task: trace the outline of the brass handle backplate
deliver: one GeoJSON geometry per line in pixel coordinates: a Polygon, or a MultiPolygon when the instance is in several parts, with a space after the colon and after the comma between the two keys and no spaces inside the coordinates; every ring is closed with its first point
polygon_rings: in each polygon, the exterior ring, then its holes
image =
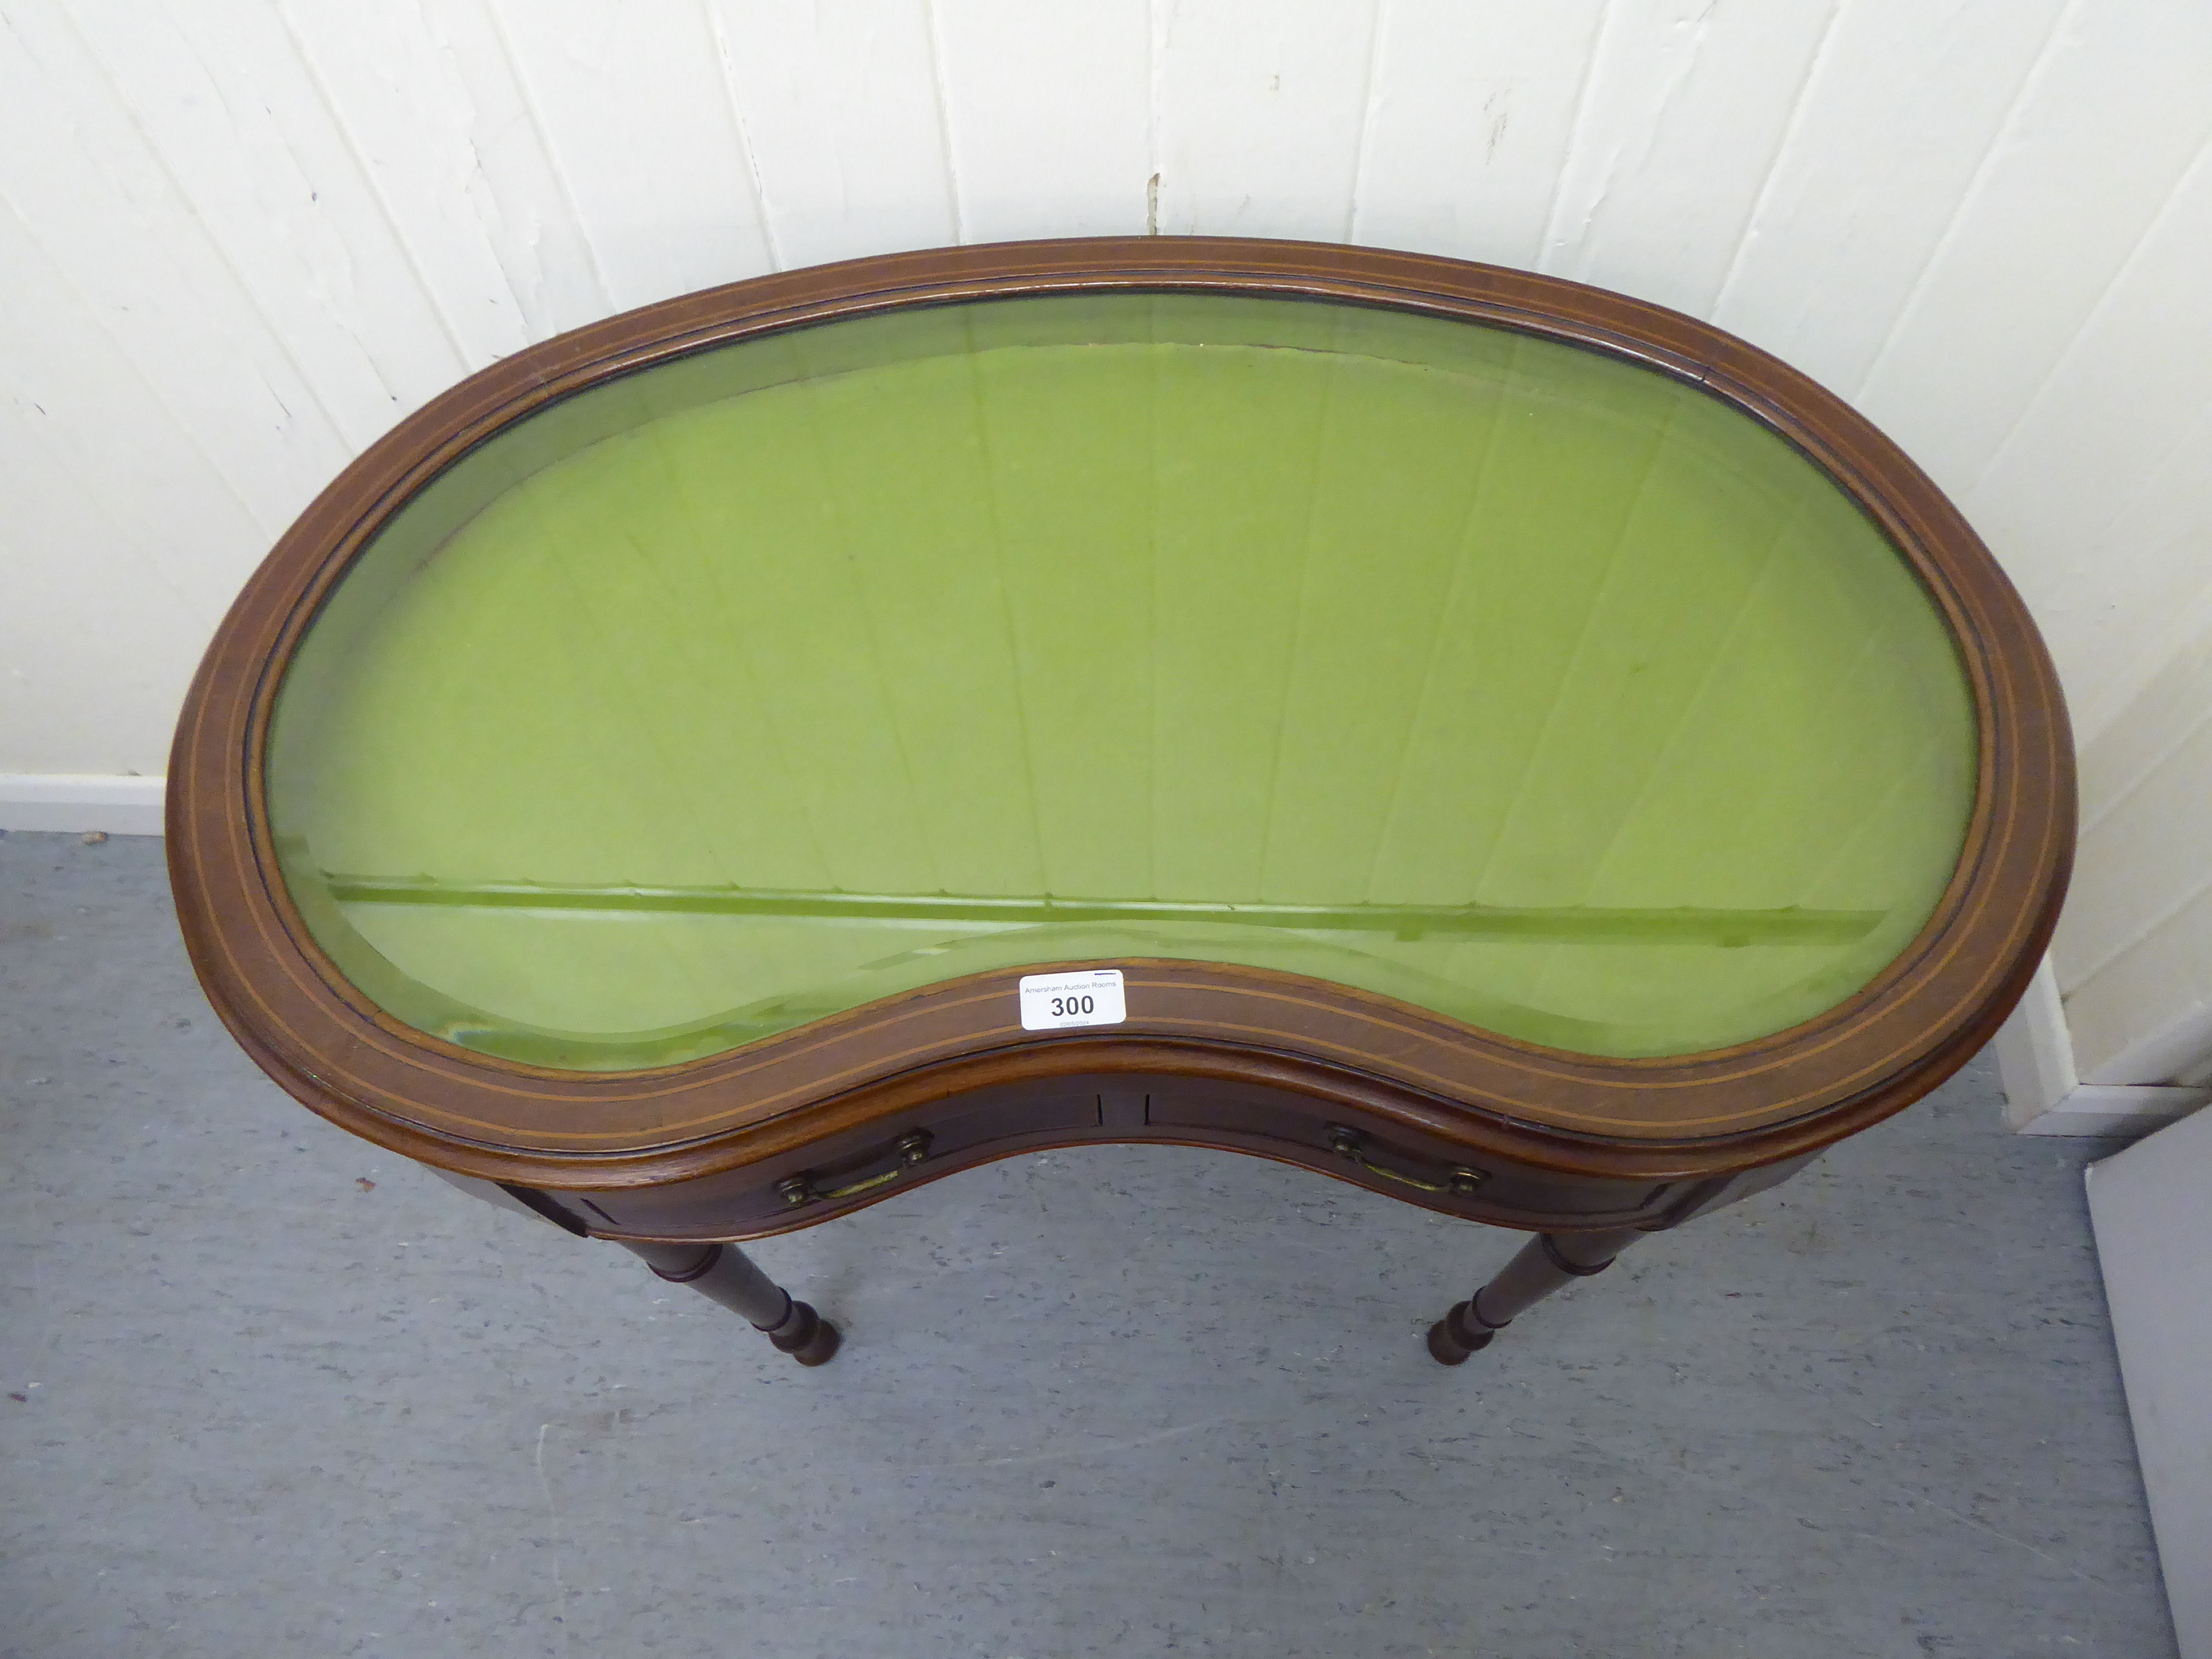
{"type": "Polygon", "coordinates": [[[891,1168],[876,1175],[838,1187],[825,1188],[817,1187],[811,1172],[802,1172],[779,1182],[777,1190],[787,1206],[795,1207],[817,1201],[842,1200],[888,1184],[927,1159],[933,1139],[927,1129],[917,1129],[900,1137],[894,1146],[897,1159],[891,1168]]]}
{"type": "Polygon", "coordinates": [[[1488,1178],[1486,1172],[1466,1166],[1450,1167],[1442,1181],[1432,1181],[1374,1162],[1364,1153],[1364,1138],[1358,1130],[1342,1125],[1331,1125],[1326,1132],[1329,1148],[1371,1174],[1427,1192],[1463,1197],[1474,1194],[1488,1178]]]}

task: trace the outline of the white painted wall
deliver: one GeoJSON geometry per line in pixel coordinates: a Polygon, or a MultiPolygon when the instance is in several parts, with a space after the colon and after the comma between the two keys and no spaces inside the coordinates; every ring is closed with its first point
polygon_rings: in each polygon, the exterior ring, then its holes
{"type": "Polygon", "coordinates": [[[2085,1079],[2052,963],[2046,957],[2014,1012],[1990,1045],[2003,1085],[2006,1121],[2016,1132],[2041,1135],[2140,1137],[2199,1111],[2212,1101],[2212,1086],[2191,1084],[2098,1081],[2085,1079]]]}
{"type": "MultiPolygon", "coordinates": [[[[2166,658],[2135,700],[2081,750],[2085,810],[2075,889],[2051,953],[2081,1078],[2098,1085],[2212,1084],[2212,606],[2199,606],[2179,648],[2166,658]]],[[[2194,543],[2199,565],[2212,567],[2212,536],[2194,543]]],[[[2212,475],[2212,458],[2200,447],[2192,459],[2198,470],[2212,475]]]]}
{"type": "Polygon", "coordinates": [[[2157,1071],[2147,1048],[2204,1011],[2212,920],[2198,822],[2212,793],[2205,720],[2177,735],[2165,685],[2200,672],[2212,611],[2212,339],[2202,300],[2212,258],[2212,6],[2168,0],[0,0],[0,775],[158,775],[181,690],[218,615],[277,532],[352,455],[409,409],[501,354],[617,309],[769,269],[947,241],[1145,229],[1155,174],[1160,230],[1348,240],[1498,261],[1574,276],[1684,308],[1773,349],[1856,403],[1929,468],[1996,549],[2051,640],[2090,760],[2081,889],[2057,958],[2086,1077],[2157,1071]]]}

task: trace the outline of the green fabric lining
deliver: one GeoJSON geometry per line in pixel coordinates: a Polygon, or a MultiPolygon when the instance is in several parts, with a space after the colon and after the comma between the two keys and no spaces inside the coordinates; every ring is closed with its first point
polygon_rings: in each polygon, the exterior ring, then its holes
{"type": "Polygon", "coordinates": [[[1619,360],[1498,330],[1376,308],[1216,296],[1115,295],[988,302],[884,313],[698,354],[570,398],[477,448],[400,512],[339,586],[287,672],[269,754],[269,796],[284,876],[322,948],[393,1017],[485,1052],[580,1070],[674,1064],[956,974],[1048,963],[1167,957],[1277,967],[1393,996],[1504,1035],[1603,1055],[1692,1054],[1769,1033],[1820,1013],[1878,974],[1925,921],[1953,869],[1972,802],[1978,741],[1966,681],[1942,619],[1901,558],[1836,485],[1772,433],[1703,391],[1619,360]]]}

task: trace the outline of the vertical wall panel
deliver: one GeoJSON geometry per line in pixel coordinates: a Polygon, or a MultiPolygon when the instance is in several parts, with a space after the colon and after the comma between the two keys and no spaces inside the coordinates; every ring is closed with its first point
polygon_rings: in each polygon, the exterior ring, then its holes
{"type": "Polygon", "coordinates": [[[1858,386],[2051,39],[2063,0],[1847,0],[1713,305],[1711,317],[1842,392],[1858,386]]]}
{"type": "Polygon", "coordinates": [[[2021,584],[2057,656],[2073,666],[2069,689],[2084,726],[2100,729],[2157,664],[2172,643],[2173,626],[2212,582],[2212,489],[2197,487],[2193,534],[2160,536],[2135,510],[2151,502],[2172,503],[2189,489],[2178,466],[2202,479],[2206,468],[2206,417],[2212,415],[2212,327],[2174,325],[2203,307],[2212,287],[2212,148],[2199,149],[2194,164],[2014,422],[1980,477],[1960,495],[1960,503],[1993,544],[2038,556],[2021,563],[2021,584]],[[2124,588],[2111,580],[2118,568],[2129,573],[2124,588]]]}
{"type": "MultiPolygon", "coordinates": [[[[2212,793],[2212,594],[2208,592],[2181,619],[2186,630],[2134,698],[2081,753],[2085,807],[2075,885],[2051,951],[2081,1074],[2087,1082],[2124,1085],[2200,1081],[2212,1072],[2212,863],[2203,828],[2212,793]]],[[[2212,524],[2206,523],[2192,540],[2200,573],[2212,586],[2212,524]]]]}
{"type": "Polygon", "coordinates": [[[361,5],[350,0],[283,0],[285,21],[374,195],[471,370],[553,334],[605,315],[611,309],[484,0],[443,0],[433,5],[361,5]]]}
{"type": "MultiPolygon", "coordinates": [[[[2195,416],[2158,433],[2152,446],[2166,453],[2132,498],[2124,498],[2094,542],[2078,545],[2072,561],[2051,560],[2053,585],[2037,603],[2052,611],[2051,634],[2066,643],[2070,703],[2083,736],[2120,736],[2124,727],[2160,724],[2160,688],[2169,671],[2212,635],[2212,387],[2195,416]]],[[[2067,444],[2063,439],[2051,445],[2062,469],[2067,444]]]]}
{"type": "Polygon", "coordinates": [[[359,448],[464,372],[461,355],[276,13],[249,0],[200,0],[176,9],[78,8],[72,18],[156,159],[349,447],[359,448]]]}
{"type": "MultiPolygon", "coordinates": [[[[2192,690],[2196,716],[2178,742],[2089,820],[2083,838],[2084,848],[2108,850],[2114,855],[2093,858],[2075,877],[2079,905],[2068,919],[2058,951],[2062,993],[2078,993],[2212,882],[2201,841],[2193,836],[2166,834],[2164,827],[2202,817],[2205,805],[2202,782],[2212,774],[2212,679],[2202,677],[2192,690]]],[[[2212,996],[2212,981],[2202,991],[2212,996]]]]}
{"type": "Polygon", "coordinates": [[[1964,193],[1921,280],[1907,298],[1856,398],[1861,407],[1898,436],[1947,490],[1969,490],[2159,216],[2212,129],[2206,69],[2212,64],[2212,9],[2179,0],[2076,0],[1989,161],[1964,193]]]}
{"type": "MultiPolygon", "coordinates": [[[[221,584],[241,582],[269,538],[264,525],[213,460],[193,427],[211,412],[270,422],[282,410],[252,396],[227,410],[212,398],[179,412],[164,403],[161,387],[30,236],[14,210],[0,211],[0,287],[10,301],[0,309],[0,392],[24,422],[20,429],[36,445],[40,495],[76,500],[88,534],[70,536],[66,514],[50,522],[41,540],[21,545],[25,562],[6,571],[11,597],[33,579],[45,592],[79,582],[96,591],[109,574],[100,555],[122,545],[134,559],[152,561],[161,580],[185,592],[213,590],[199,608],[210,626],[220,610],[221,584]]],[[[27,534],[15,496],[0,514],[12,540],[27,534]]]]}
{"type": "Polygon", "coordinates": [[[960,240],[982,242],[1026,237],[1139,233],[1146,227],[1147,180],[1155,168],[1149,137],[1152,103],[1151,21],[1142,0],[1077,4],[1036,4],[1019,0],[929,0],[960,240]]]}
{"type": "Polygon", "coordinates": [[[1600,29],[1539,263],[1543,270],[1626,291],[1701,316],[1709,313],[1779,155],[1793,116],[1828,40],[1842,0],[1804,0],[1788,5],[1716,5],[1710,0],[1615,0],[1600,29]]]}
{"type": "Polygon", "coordinates": [[[160,456],[182,447],[198,452],[216,487],[186,498],[227,497],[208,521],[242,510],[249,548],[273,538],[350,453],[324,398],[253,303],[228,252],[210,233],[143,137],[137,120],[58,9],[40,0],[20,0],[0,23],[0,195],[28,252],[15,265],[33,286],[9,292],[9,329],[26,374],[49,386],[70,368],[52,358],[49,330],[87,322],[112,343],[125,370],[94,396],[79,441],[107,451],[125,478],[141,445],[160,456]]]}
{"type": "Polygon", "coordinates": [[[1239,234],[1332,241],[1351,240],[1355,189],[1374,91],[1375,0],[1158,0],[1154,25],[1156,166],[1161,176],[1159,228],[1164,232],[1239,234]]]}
{"type": "Polygon", "coordinates": [[[266,544],[259,526],[211,461],[30,237],[10,203],[0,209],[0,735],[7,770],[161,772],[175,704],[225,601],[266,544]]]}
{"type": "MultiPolygon", "coordinates": [[[[151,547],[109,514],[114,499],[57,446],[56,421],[7,388],[0,388],[0,732],[7,734],[11,763],[21,771],[68,772],[80,769],[84,756],[116,754],[115,705],[160,711],[193,669],[199,645],[214,620],[178,589],[167,550],[151,547]],[[88,642],[97,642],[100,677],[88,687],[82,662],[88,642]],[[56,547],[70,550],[70,562],[52,557],[56,547]]],[[[158,719],[147,719],[139,750],[158,763],[166,732],[158,719]]]]}
{"type": "Polygon", "coordinates": [[[794,267],[890,251],[947,245],[958,240],[926,0],[830,0],[803,9],[781,0],[711,0],[720,46],[780,261],[794,267]]]}
{"type": "MultiPolygon", "coordinates": [[[[2094,1084],[2199,1086],[2212,1079],[2212,890],[2200,862],[2184,872],[2191,884],[2127,946],[2098,963],[2094,970],[2063,1000],[2082,1080],[2094,1084]]],[[[2172,873],[2171,868],[2138,868],[2134,891],[2143,891],[2151,879],[2172,873]]],[[[2092,888],[2075,907],[2077,915],[2093,906],[2101,894],[2092,888]]],[[[2191,793],[2201,798],[2204,771],[2198,771],[2191,793]]],[[[2212,766],[2212,757],[2200,752],[2194,758],[2199,767],[2212,766]]],[[[2172,848],[2174,838],[2162,835],[2160,847],[2172,848]]]]}
{"type": "Polygon", "coordinates": [[[591,0],[489,0],[520,75],[531,112],[540,125],[613,307],[622,309],[767,271],[774,264],[710,15],[698,0],[634,0],[617,8],[591,0]]]}
{"type": "Polygon", "coordinates": [[[1515,0],[1381,0],[1371,94],[1351,240],[1530,268],[1537,263],[1585,85],[1585,73],[1606,0],[1566,0],[1536,7],[1515,0]]]}

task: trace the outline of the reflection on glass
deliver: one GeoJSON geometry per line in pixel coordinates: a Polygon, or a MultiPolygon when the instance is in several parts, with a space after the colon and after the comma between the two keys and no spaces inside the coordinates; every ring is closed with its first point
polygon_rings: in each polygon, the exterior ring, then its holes
{"type": "Polygon", "coordinates": [[[1395,997],[1509,1036],[1605,1056],[1698,1053],[1797,1024],[1863,987],[1918,932],[1952,872],[1971,804],[1978,747],[1968,692],[1945,628],[1903,561],[1845,495],[1779,438],[1696,388],[1593,353],[1462,323],[1307,301],[1121,295],[981,302],[828,325],[695,356],[569,398],[475,450],[396,516],[343,580],[288,671],[269,755],[269,801],[285,878],[316,939],[345,975],[398,1019],[471,1048],[553,1067],[623,1070],[711,1054],[901,990],[987,968],[1166,957],[1279,968],[1395,997]]]}

